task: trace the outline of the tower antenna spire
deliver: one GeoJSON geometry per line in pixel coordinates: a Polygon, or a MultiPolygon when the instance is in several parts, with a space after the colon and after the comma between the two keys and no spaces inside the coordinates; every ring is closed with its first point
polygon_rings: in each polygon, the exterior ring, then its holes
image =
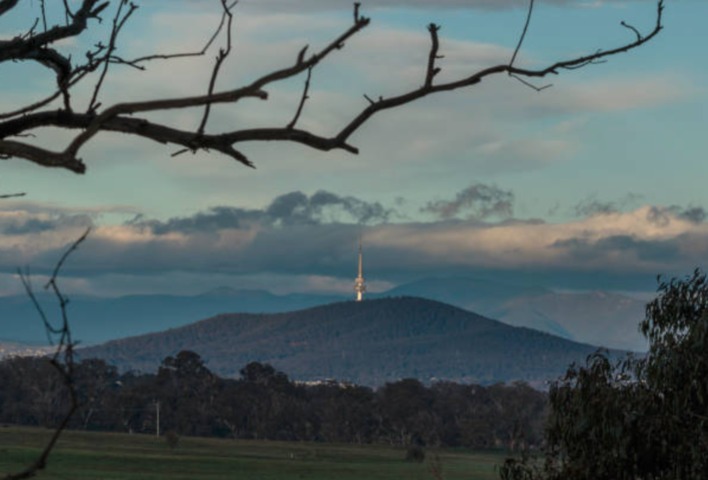
{"type": "Polygon", "coordinates": [[[358,275],[355,280],[354,289],[356,296],[356,301],[359,302],[363,300],[363,295],[366,289],[365,281],[363,275],[363,264],[362,243],[361,236],[359,240],[358,261],[358,275]]]}

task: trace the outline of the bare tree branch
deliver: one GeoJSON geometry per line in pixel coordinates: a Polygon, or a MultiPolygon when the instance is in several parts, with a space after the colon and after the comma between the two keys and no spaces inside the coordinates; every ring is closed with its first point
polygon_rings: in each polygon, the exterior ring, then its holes
{"type": "Polygon", "coordinates": [[[75,251],[88,236],[91,229],[87,229],[77,240],[70,245],[56,264],[51,276],[44,288],[51,289],[58,301],[61,314],[61,326],[55,326],[51,323],[34,293],[29,273],[18,269],[19,275],[27,294],[33,303],[43,323],[51,342],[53,336],[58,337],[56,351],[50,360],[51,364],[62,378],[70,397],[70,406],[42,451],[31,465],[22,471],[4,476],[4,480],[19,480],[31,478],[35,476],[46,467],[49,456],[62,433],[68,425],[71,418],[79,407],[78,397],[74,382],[73,370],[74,366],[74,348],[75,344],[72,340],[67,310],[69,300],[61,291],[58,284],[58,277],[61,269],[71,253],[75,251]]]}
{"type": "Polygon", "coordinates": [[[439,31],[441,27],[431,22],[428,27],[431,39],[431,47],[429,52],[428,63],[425,80],[425,87],[429,88],[432,87],[433,79],[441,70],[435,66],[436,61],[439,57],[438,53],[439,47],[438,31],[439,31]]]}
{"type": "MultiPolygon", "coordinates": [[[[220,70],[224,62],[231,52],[232,46],[231,30],[232,30],[233,15],[231,9],[236,4],[227,5],[227,0],[221,0],[223,11],[222,20],[217,32],[221,30],[225,18],[227,25],[227,38],[225,48],[220,49],[214,66],[209,84],[207,95],[211,97],[213,94],[216,81],[220,70]]],[[[204,109],[204,113],[200,124],[197,130],[197,135],[203,135],[210,113],[212,102],[207,102],[204,109]]]]}
{"type": "MultiPolygon", "coordinates": [[[[116,43],[118,35],[128,19],[138,7],[134,3],[121,0],[113,18],[113,24],[103,66],[98,81],[97,80],[87,111],[94,112],[97,107],[96,102],[101,88],[105,79],[110,63],[111,57],[116,48],[116,43]],[[121,17],[124,5],[128,5],[128,11],[121,17]]],[[[70,109],[67,103],[66,110],[70,109]]]]}
{"type": "Polygon", "coordinates": [[[44,99],[16,110],[4,113],[0,113],[0,120],[20,116],[43,107],[47,105],[57,98],[58,98],[62,91],[58,90],[52,94],[44,99]]]}
{"type": "Polygon", "coordinates": [[[522,46],[528,30],[533,12],[534,0],[529,0],[529,7],[523,29],[516,47],[509,63],[509,66],[513,66],[515,60],[522,46]]]}
{"type": "MultiPolygon", "coordinates": [[[[44,32],[34,35],[29,36],[28,38],[16,37],[8,41],[0,41],[0,63],[10,60],[23,60],[27,56],[48,45],[63,39],[79,35],[87,28],[88,20],[99,18],[100,13],[109,5],[109,0],[97,5],[100,0],[83,0],[82,6],[74,15],[70,24],[62,26],[55,26],[44,32]]],[[[12,2],[10,2],[12,9],[12,2]]]]}
{"type": "Polygon", "coordinates": [[[309,68],[307,71],[306,81],[305,82],[303,92],[297,109],[295,114],[293,118],[286,128],[290,130],[294,128],[302,112],[305,103],[309,98],[308,94],[310,86],[312,72],[312,68],[309,68]]]}
{"type": "Polygon", "coordinates": [[[0,16],[1,16],[16,6],[19,0],[0,0],[0,16]]]}
{"type": "MultiPolygon", "coordinates": [[[[227,15],[223,14],[220,22],[218,26],[201,50],[190,52],[181,52],[165,54],[152,54],[129,60],[114,56],[112,57],[112,61],[132,66],[142,70],[145,68],[139,64],[155,60],[168,60],[177,58],[196,57],[204,55],[214,42],[221,32],[226,23],[227,15]]],[[[235,0],[228,8],[229,11],[233,9],[237,3],[235,0]]]]}
{"type": "Polygon", "coordinates": [[[540,92],[548,88],[550,88],[554,85],[549,83],[539,87],[517,75],[513,73],[508,74],[513,78],[517,80],[521,83],[538,92],[540,92]]]}
{"type": "MultiPolygon", "coordinates": [[[[486,78],[501,74],[509,75],[537,91],[546,89],[551,85],[535,86],[532,80],[602,62],[609,57],[635,49],[652,40],[662,29],[664,0],[657,0],[656,23],[651,31],[644,35],[623,22],[623,26],[635,32],[635,41],[612,48],[555,62],[539,68],[522,68],[515,65],[529,27],[535,3],[531,0],[524,27],[509,63],[483,68],[464,77],[440,83],[434,81],[440,70],[436,63],[440,56],[439,25],[428,25],[431,42],[422,86],[390,97],[374,99],[364,94],[368,104],[334,135],[330,136],[295,128],[308,98],[312,71],[333,52],[342,48],[348,40],[370,24],[370,20],[360,14],[360,4],[354,4],[353,24],[318,52],[308,54],[308,46],[300,50],[293,64],[265,74],[248,85],[216,92],[216,81],[231,51],[232,9],[236,3],[219,0],[222,11],[221,20],[200,54],[206,51],[222,31],[226,30],[225,46],[218,53],[207,88],[207,94],[130,103],[118,103],[104,108],[98,103],[96,94],[89,112],[81,113],[71,111],[66,100],[62,110],[41,110],[60,95],[102,65],[103,71],[95,92],[99,89],[109,63],[121,63],[142,68],[141,64],[153,59],[172,58],[181,54],[148,56],[131,60],[124,60],[115,55],[116,39],[129,14],[114,16],[114,25],[108,46],[98,45],[94,51],[87,53],[88,62],[73,68],[66,87],[59,86],[59,91],[36,103],[0,116],[0,150],[0,158],[21,158],[43,166],[64,168],[82,174],[87,167],[78,156],[80,149],[101,131],[119,132],[181,147],[181,151],[216,150],[248,166],[254,166],[236,147],[241,142],[281,141],[294,142],[324,151],[339,149],[358,154],[358,149],[349,143],[349,139],[361,126],[378,113],[410,103],[433,94],[474,86],[486,78]],[[266,88],[277,82],[295,77],[304,72],[308,72],[302,96],[291,121],[284,127],[228,130],[222,133],[208,133],[207,125],[211,110],[215,104],[233,104],[245,98],[269,99],[266,88]],[[27,142],[9,139],[34,129],[48,126],[78,131],[63,150],[52,151],[27,142]],[[195,131],[180,130],[136,115],[190,107],[204,107],[201,119],[195,131]]],[[[63,36],[82,33],[88,19],[97,17],[108,5],[97,0],[82,0],[81,7],[74,13],[67,10],[67,26],[52,26],[45,33],[33,34],[29,38],[0,42],[0,60],[15,58],[30,60],[37,45],[45,46],[63,36]]],[[[0,8],[10,8],[13,2],[0,0],[0,8]]]]}
{"type": "Polygon", "coordinates": [[[643,38],[641,34],[636,28],[631,25],[627,24],[624,20],[619,23],[626,28],[632,31],[636,36],[637,41],[639,41],[643,38]]]}
{"type": "MultiPolygon", "coordinates": [[[[534,0],[529,0],[529,7],[523,29],[516,47],[509,63],[510,68],[513,65],[522,46],[528,31],[533,12],[534,4],[534,0]]],[[[541,87],[536,86],[530,82],[513,73],[509,73],[509,75],[525,85],[533,89],[538,92],[550,88],[553,84],[547,84],[541,87]]]]}
{"type": "Polygon", "coordinates": [[[43,27],[43,31],[46,32],[47,30],[46,9],[45,0],[40,0],[40,5],[42,20],[43,27]]]}

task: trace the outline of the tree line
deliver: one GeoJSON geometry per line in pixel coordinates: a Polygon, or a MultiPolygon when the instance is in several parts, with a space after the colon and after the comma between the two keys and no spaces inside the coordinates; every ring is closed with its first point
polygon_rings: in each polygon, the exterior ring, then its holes
{"type": "MultiPolygon", "coordinates": [[[[74,365],[73,378],[80,405],[68,428],[75,429],[140,433],[174,432],[181,435],[298,441],[309,441],[457,447],[462,446],[478,449],[535,447],[539,445],[548,396],[524,383],[498,384],[487,386],[440,382],[427,386],[415,379],[408,378],[386,384],[376,389],[331,381],[312,384],[297,383],[267,364],[250,363],[240,370],[240,379],[222,378],[211,372],[197,353],[182,350],[176,355],[165,358],[156,374],[123,372],[99,359],[86,359],[74,365]]],[[[0,361],[0,423],[56,427],[69,407],[67,387],[46,358],[15,357],[0,361]]]]}

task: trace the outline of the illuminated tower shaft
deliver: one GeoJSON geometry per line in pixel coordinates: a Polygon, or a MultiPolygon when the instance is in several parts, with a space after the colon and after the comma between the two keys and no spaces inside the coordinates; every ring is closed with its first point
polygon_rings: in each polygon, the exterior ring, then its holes
{"type": "Polygon", "coordinates": [[[366,289],[365,281],[363,277],[363,269],[362,252],[361,243],[359,244],[358,263],[358,275],[355,281],[354,288],[356,295],[356,301],[363,301],[363,295],[366,289]]]}

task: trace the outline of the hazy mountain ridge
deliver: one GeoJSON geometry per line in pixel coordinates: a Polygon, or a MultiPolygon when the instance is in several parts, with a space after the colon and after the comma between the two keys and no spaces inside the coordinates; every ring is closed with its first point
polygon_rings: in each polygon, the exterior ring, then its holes
{"type": "Polygon", "coordinates": [[[592,344],[610,345],[611,347],[637,351],[646,351],[649,342],[639,333],[638,324],[644,318],[645,302],[625,296],[606,292],[595,291],[583,293],[556,293],[533,297],[521,297],[510,301],[503,305],[501,309],[493,313],[495,317],[511,325],[538,325],[545,319],[550,319],[568,333],[566,338],[579,339],[592,344]]]}
{"type": "Polygon", "coordinates": [[[556,292],[549,289],[461,277],[430,278],[402,285],[380,295],[413,295],[445,302],[498,320],[510,325],[527,327],[557,335],[572,340],[614,348],[636,351],[645,351],[647,347],[646,339],[638,332],[638,324],[644,318],[645,302],[625,295],[601,291],[581,292],[556,292]]]}
{"type": "MultiPolygon", "coordinates": [[[[464,277],[441,278],[428,278],[398,286],[386,292],[366,295],[367,299],[397,296],[416,296],[444,302],[516,326],[523,326],[547,332],[572,340],[615,348],[644,351],[647,343],[636,329],[644,314],[644,302],[624,295],[601,292],[555,292],[547,289],[464,277]]],[[[85,345],[174,328],[223,313],[263,313],[286,312],[344,300],[342,296],[303,294],[276,295],[264,290],[238,290],[223,286],[195,296],[167,295],[134,295],[115,298],[105,298],[70,295],[69,312],[75,338],[85,345]]],[[[46,337],[37,313],[26,295],[0,298],[0,340],[27,343],[46,343],[46,337]]],[[[40,295],[50,316],[57,319],[56,299],[48,295],[40,295]]]]}
{"type": "MultiPolygon", "coordinates": [[[[70,295],[69,313],[74,338],[85,344],[99,343],[119,338],[157,332],[191,323],[207,317],[229,312],[250,312],[267,313],[300,309],[341,300],[337,296],[295,294],[276,295],[264,290],[237,290],[225,287],[192,296],[170,295],[133,295],[111,298],[70,295]]],[[[0,297],[0,339],[15,342],[29,343],[46,342],[46,336],[36,310],[26,295],[0,297]]],[[[59,313],[54,296],[40,293],[38,296],[50,318],[58,318],[59,313]]]]}
{"type": "Polygon", "coordinates": [[[108,342],[103,345],[79,350],[83,358],[97,356],[126,369],[155,370],[162,359],[184,349],[194,350],[205,359],[209,368],[223,376],[236,376],[240,368],[252,361],[269,363],[298,380],[314,380],[332,378],[373,385],[412,376],[425,381],[440,379],[482,383],[523,380],[538,384],[559,376],[572,361],[582,361],[597,348],[526,328],[513,327],[449,305],[421,298],[405,297],[369,300],[364,302],[342,302],[288,313],[266,314],[225,314],[159,333],[108,342]]]}

